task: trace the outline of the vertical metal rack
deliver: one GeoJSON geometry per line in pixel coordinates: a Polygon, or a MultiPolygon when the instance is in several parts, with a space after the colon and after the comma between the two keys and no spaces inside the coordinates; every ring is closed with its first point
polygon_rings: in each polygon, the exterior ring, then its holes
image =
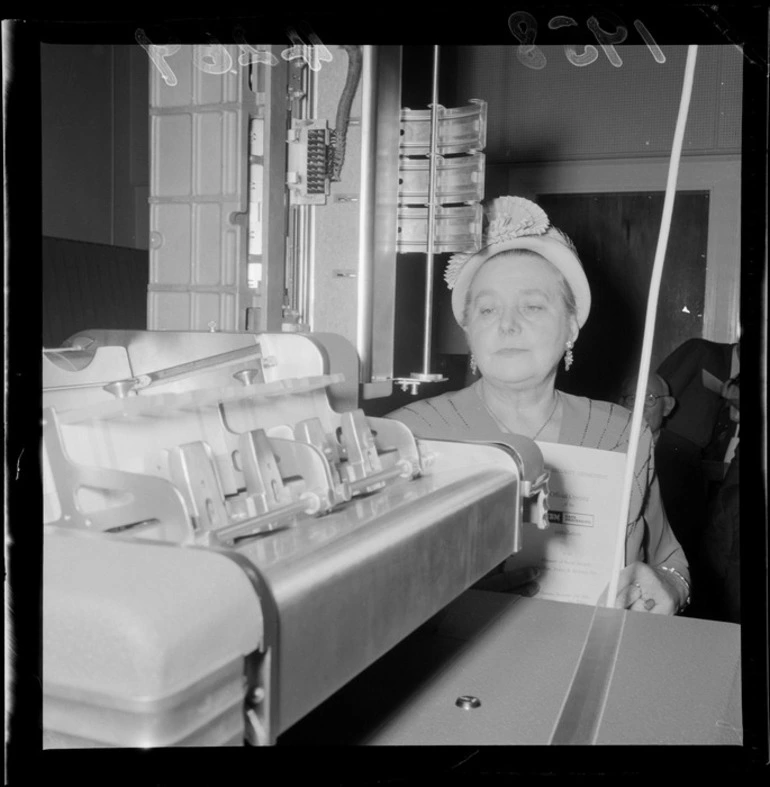
{"type": "Polygon", "coordinates": [[[448,110],[439,104],[439,46],[433,46],[431,105],[429,110],[402,110],[402,133],[399,200],[399,238],[398,251],[424,251],[426,278],[424,305],[422,370],[393,380],[404,391],[410,390],[415,396],[421,384],[443,382],[448,378],[431,370],[431,353],[434,307],[434,261],[436,254],[470,250],[478,247],[482,229],[482,215],[480,202],[484,193],[484,155],[481,151],[486,143],[486,105],[484,101],[473,99],[469,107],[448,110]],[[425,163],[414,161],[413,155],[427,160],[427,189],[424,189],[425,163]]]}

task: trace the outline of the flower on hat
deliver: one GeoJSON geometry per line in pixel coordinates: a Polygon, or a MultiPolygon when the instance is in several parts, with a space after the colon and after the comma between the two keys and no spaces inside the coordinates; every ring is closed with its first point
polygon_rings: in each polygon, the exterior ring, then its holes
{"type": "MultiPolygon", "coordinates": [[[[537,205],[529,200],[519,197],[505,196],[494,199],[487,210],[489,223],[482,248],[497,245],[519,237],[544,234],[548,231],[550,224],[547,214],[537,205]]],[[[480,249],[472,251],[456,253],[451,257],[444,274],[445,280],[450,290],[454,288],[460,270],[480,249]]]]}

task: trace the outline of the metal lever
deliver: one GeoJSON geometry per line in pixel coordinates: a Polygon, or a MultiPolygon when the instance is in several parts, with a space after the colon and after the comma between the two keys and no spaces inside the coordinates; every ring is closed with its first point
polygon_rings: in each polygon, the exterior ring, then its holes
{"type": "MultiPolygon", "coordinates": [[[[390,467],[384,467],[381,457],[378,453],[373,433],[362,410],[356,410],[342,413],[340,433],[343,449],[348,459],[340,466],[352,493],[362,492],[368,493],[383,487],[388,480],[398,477],[409,478],[413,476],[415,468],[410,459],[398,458],[390,467]]],[[[394,451],[395,456],[400,457],[399,453],[394,451]]]]}
{"type": "Polygon", "coordinates": [[[293,479],[288,486],[293,500],[299,498],[305,501],[307,513],[327,512],[340,502],[344,502],[349,496],[338,499],[335,490],[335,483],[331,469],[322,451],[312,445],[293,439],[271,437],[270,442],[275,456],[281,468],[281,477],[293,479]]]}
{"type": "Polygon", "coordinates": [[[352,482],[373,474],[382,470],[382,464],[378,455],[374,438],[362,410],[347,411],[341,415],[341,440],[348,461],[343,465],[347,481],[352,482]]]}
{"type": "Polygon", "coordinates": [[[217,476],[210,447],[202,442],[198,441],[173,448],[169,453],[169,473],[172,481],[182,492],[186,499],[196,530],[205,532],[218,530],[229,524],[229,518],[218,476],[217,476]]]}
{"type": "Polygon", "coordinates": [[[126,380],[114,381],[102,387],[119,398],[123,398],[133,391],[140,390],[159,383],[168,382],[202,372],[225,366],[237,360],[248,358],[262,358],[261,348],[257,345],[243,348],[215,355],[130,378],[126,380]]]}
{"type": "Polygon", "coordinates": [[[319,418],[312,418],[297,423],[294,429],[295,438],[302,443],[310,445],[322,453],[328,465],[332,480],[334,495],[338,502],[347,502],[351,497],[351,491],[349,486],[343,478],[340,469],[341,461],[340,446],[330,435],[326,433],[319,418]]]}
{"type": "Polygon", "coordinates": [[[277,465],[277,461],[266,433],[261,428],[240,435],[240,453],[246,484],[246,489],[260,514],[293,503],[291,492],[285,486],[277,465]]]}

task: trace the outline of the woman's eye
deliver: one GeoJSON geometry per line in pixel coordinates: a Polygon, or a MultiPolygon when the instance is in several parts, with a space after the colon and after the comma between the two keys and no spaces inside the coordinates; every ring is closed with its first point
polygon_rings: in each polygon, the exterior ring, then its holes
{"type": "Polygon", "coordinates": [[[545,307],[539,304],[528,304],[524,306],[524,310],[530,312],[535,312],[542,311],[545,307]]]}
{"type": "Polygon", "coordinates": [[[479,313],[484,316],[487,316],[493,313],[494,311],[493,307],[482,307],[479,309],[479,313]]]}

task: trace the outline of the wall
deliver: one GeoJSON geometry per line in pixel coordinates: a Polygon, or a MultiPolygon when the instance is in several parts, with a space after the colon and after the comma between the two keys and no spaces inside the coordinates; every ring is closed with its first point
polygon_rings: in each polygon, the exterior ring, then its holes
{"type": "MultiPolygon", "coordinates": [[[[622,65],[615,68],[603,54],[592,64],[578,68],[568,61],[561,47],[541,47],[547,63],[538,71],[521,64],[513,47],[458,47],[451,52],[455,106],[477,96],[488,101],[487,199],[504,194],[518,194],[535,198],[538,193],[652,192],[664,189],[683,81],[686,46],[662,46],[665,63],[657,63],[646,46],[619,46],[622,65]]],[[[734,341],[738,332],[740,289],[740,164],[742,121],[742,54],[735,46],[700,46],[680,165],[678,189],[708,190],[710,202],[706,267],[706,301],[703,322],[703,337],[720,342],[734,341]]]]}
{"type": "Polygon", "coordinates": [[[148,66],[146,53],[138,46],[74,45],[41,45],[41,135],[43,258],[43,346],[56,347],[78,330],[93,328],[145,329],[147,317],[149,214],[149,156],[148,66]]]}
{"type": "Polygon", "coordinates": [[[41,49],[42,150],[43,235],[58,238],[139,249],[148,249],[149,215],[147,204],[149,168],[148,61],[146,53],[138,46],[42,44],[41,49]]]}
{"type": "MultiPolygon", "coordinates": [[[[669,155],[680,99],[687,48],[683,46],[662,46],[666,63],[656,63],[646,46],[618,46],[623,63],[617,68],[603,55],[586,67],[576,67],[567,60],[561,47],[541,47],[546,57],[545,67],[536,71],[523,65],[516,56],[517,47],[458,47],[451,55],[456,58],[455,103],[464,104],[471,98],[484,98],[488,103],[488,136],[486,152],[490,164],[665,156],[669,155]]],[[[734,46],[701,46],[699,52],[683,151],[683,155],[739,154],[741,145],[742,81],[742,55],[734,46]]]]}
{"type": "Polygon", "coordinates": [[[147,276],[147,254],[144,250],[75,241],[51,237],[43,237],[42,313],[42,334],[43,346],[49,348],[61,346],[64,341],[77,332],[92,329],[107,329],[142,330],[146,328],[147,276]]]}

